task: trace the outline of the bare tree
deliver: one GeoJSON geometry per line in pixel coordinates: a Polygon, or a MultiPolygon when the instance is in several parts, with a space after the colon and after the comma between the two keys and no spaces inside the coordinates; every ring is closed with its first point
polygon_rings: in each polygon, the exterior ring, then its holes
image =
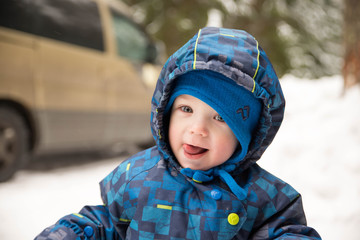
{"type": "Polygon", "coordinates": [[[344,56],[344,63],[342,71],[343,76],[344,80],[344,90],[356,84],[360,84],[360,13],[360,1],[356,0],[345,0],[344,17],[344,47],[345,51],[344,56]]]}

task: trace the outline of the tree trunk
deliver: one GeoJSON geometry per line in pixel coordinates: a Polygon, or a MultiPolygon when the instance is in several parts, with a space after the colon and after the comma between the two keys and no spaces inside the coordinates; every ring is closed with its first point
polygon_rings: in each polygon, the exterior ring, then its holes
{"type": "Polygon", "coordinates": [[[343,76],[344,80],[344,90],[356,84],[360,83],[360,0],[344,0],[345,5],[344,14],[344,45],[345,49],[344,58],[344,63],[342,71],[343,76]]]}

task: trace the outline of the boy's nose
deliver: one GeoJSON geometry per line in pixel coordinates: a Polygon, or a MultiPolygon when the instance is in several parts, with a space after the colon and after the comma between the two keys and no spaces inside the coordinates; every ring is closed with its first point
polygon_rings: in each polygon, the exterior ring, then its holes
{"type": "Polygon", "coordinates": [[[191,134],[199,135],[203,137],[209,136],[208,135],[208,131],[205,120],[203,119],[196,119],[189,124],[191,124],[189,130],[191,134]]]}

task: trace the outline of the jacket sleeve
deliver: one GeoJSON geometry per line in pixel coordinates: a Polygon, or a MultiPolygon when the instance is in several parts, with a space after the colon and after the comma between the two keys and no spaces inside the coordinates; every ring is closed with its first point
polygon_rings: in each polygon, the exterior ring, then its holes
{"type": "Polygon", "coordinates": [[[123,194],[124,186],[126,185],[126,181],[124,177],[125,173],[124,169],[127,165],[126,161],[122,163],[100,183],[101,193],[104,205],[94,206],[86,206],[78,213],[68,215],[62,218],[55,224],[47,228],[38,235],[34,240],[59,240],[106,239],[121,239],[125,238],[127,227],[129,223],[128,221],[117,223],[119,219],[115,216],[118,214],[122,215],[123,208],[122,203],[119,199],[123,194]],[[114,201],[109,207],[108,203],[114,201]],[[115,183],[116,191],[114,188],[114,179],[115,183]]]}
{"type": "Polygon", "coordinates": [[[104,206],[86,206],[77,214],[68,215],[62,218],[54,225],[44,230],[35,240],[42,240],[46,239],[59,240],[82,239],[111,239],[125,239],[128,227],[131,221],[133,215],[136,209],[137,201],[137,192],[129,191],[129,184],[132,178],[144,170],[151,168],[157,163],[160,157],[152,152],[158,149],[154,147],[135,154],[124,161],[100,182],[101,195],[104,206]]]}
{"type": "Polygon", "coordinates": [[[284,208],[271,217],[258,229],[252,235],[250,239],[255,240],[266,239],[289,240],[303,240],[308,239],[317,240],[321,240],[320,235],[312,228],[307,226],[305,215],[302,204],[301,196],[300,195],[291,202],[284,208]]]}
{"type": "Polygon", "coordinates": [[[34,240],[64,240],[103,239],[121,239],[116,232],[110,219],[109,214],[107,207],[103,206],[85,206],[80,212],[68,215],[62,218],[55,224],[47,228],[38,235],[34,240]]]}

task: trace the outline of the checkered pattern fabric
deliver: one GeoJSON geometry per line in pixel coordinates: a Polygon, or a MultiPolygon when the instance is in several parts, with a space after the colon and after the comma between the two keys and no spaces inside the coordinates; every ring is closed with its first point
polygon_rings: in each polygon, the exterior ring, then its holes
{"type": "Polygon", "coordinates": [[[123,162],[100,183],[102,197],[104,205],[84,207],[79,213],[65,216],[54,225],[44,230],[36,239],[200,239],[257,239],[321,239],[314,229],[307,227],[300,194],[289,185],[261,168],[255,163],[272,141],[282,121],[285,103],[278,79],[266,55],[252,36],[243,31],[219,28],[203,28],[168,60],[161,72],[152,102],[151,128],[156,142],[156,146],[140,152],[123,162]],[[245,158],[236,164],[236,169],[230,173],[235,182],[246,193],[246,198],[240,201],[230,189],[228,185],[216,177],[207,182],[201,183],[196,182],[181,172],[181,168],[171,153],[166,138],[166,120],[163,115],[173,83],[180,74],[199,69],[215,71],[222,74],[245,88],[263,103],[260,121],[245,158]]]}

